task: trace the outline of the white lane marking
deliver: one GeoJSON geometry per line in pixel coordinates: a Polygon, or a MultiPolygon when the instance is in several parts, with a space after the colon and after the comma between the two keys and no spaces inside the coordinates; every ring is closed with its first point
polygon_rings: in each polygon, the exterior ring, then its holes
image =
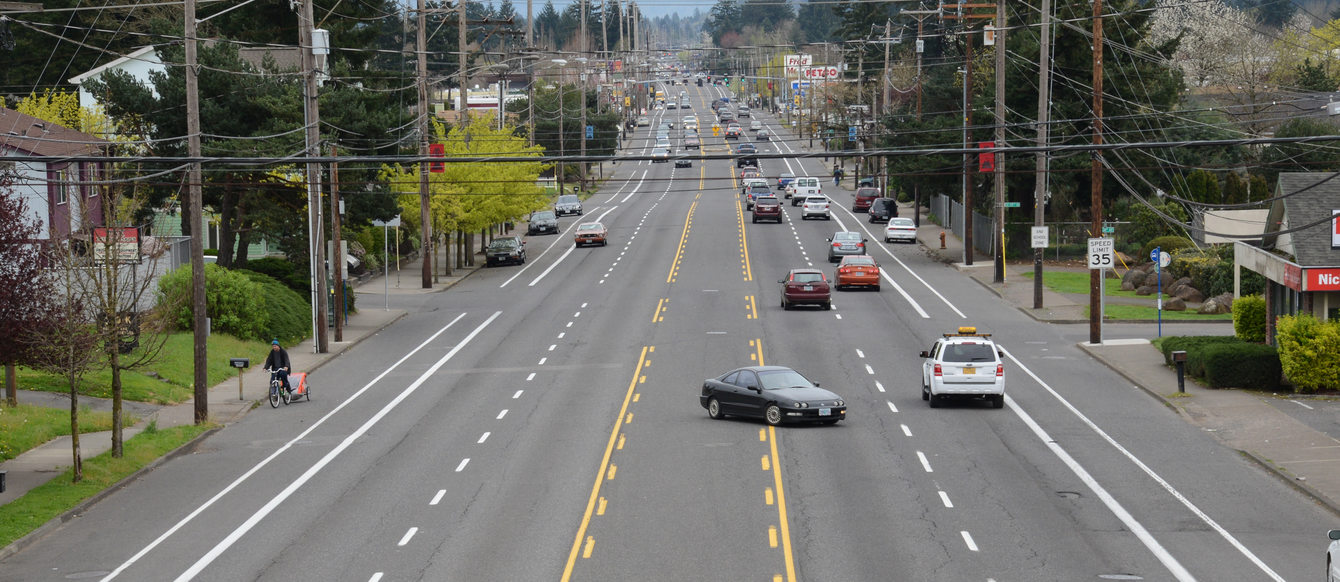
{"type": "Polygon", "coordinates": [[[580,308],[584,309],[587,307],[588,303],[585,303],[581,304],[580,308]]]}
{"type": "MultiPolygon", "coordinates": [[[[1157,558],[1180,580],[1194,580],[1193,576],[1137,521],[1076,461],[1062,448],[1007,394],[1006,403],[1061,460],[1097,494],[1115,515],[1125,523],[1157,558]]],[[[1285,581],[1231,534],[1191,502],[1169,483],[1089,419],[1026,366],[1008,350],[1002,347],[1002,351],[1026,373],[1092,430],[1132,462],[1182,504],[1219,534],[1273,580],[1280,582],[1285,581]]]]}
{"type": "Polygon", "coordinates": [[[551,344],[551,346],[549,346],[548,351],[554,351],[556,348],[556,344],[551,344]]]}
{"type": "Polygon", "coordinates": [[[874,375],[874,372],[875,373],[873,369],[870,365],[866,364],[865,367],[866,370],[869,375],[874,375]]]}
{"type": "Polygon", "coordinates": [[[517,390],[514,394],[512,398],[515,399],[519,399],[522,394],[523,394],[524,390],[517,390]]]}
{"type": "Polygon", "coordinates": [[[865,355],[862,350],[858,349],[856,350],[855,350],[859,358],[865,358],[865,355]]]}
{"type": "Polygon", "coordinates": [[[442,499],[445,495],[446,491],[445,489],[440,489],[436,494],[430,502],[430,506],[434,506],[439,504],[442,499]]]}
{"type": "Polygon", "coordinates": [[[383,572],[375,572],[368,582],[379,582],[382,578],[384,574],[383,572]]]}
{"type": "Polygon", "coordinates": [[[884,387],[881,382],[875,381],[875,385],[878,391],[882,393],[886,391],[884,387]]]}
{"type": "Polygon", "coordinates": [[[508,412],[508,409],[502,409],[496,418],[498,420],[500,420],[504,418],[508,412]]]}
{"type": "Polygon", "coordinates": [[[1295,400],[1290,400],[1288,401],[1310,410],[1314,410],[1314,407],[1295,400]]]}
{"type": "Polygon", "coordinates": [[[545,364],[547,360],[547,357],[543,357],[539,360],[537,365],[541,365],[541,366],[545,364]]]}
{"type": "Polygon", "coordinates": [[[575,322],[570,321],[569,323],[568,321],[565,327],[570,328],[573,324],[575,322]]]}
{"type": "Polygon", "coordinates": [[[929,318],[927,312],[888,274],[887,270],[881,267],[880,272],[883,279],[889,282],[914,308],[923,318],[929,318]]]}
{"type": "Polygon", "coordinates": [[[642,176],[637,185],[630,191],[628,195],[623,198],[620,203],[626,203],[631,197],[637,193],[646,177],[649,171],[650,170],[644,170],[642,176]]]}
{"type": "Polygon", "coordinates": [[[969,532],[965,530],[960,532],[962,536],[968,549],[973,552],[978,552],[979,550],[972,537],[969,532]]]}
{"type": "MultiPolygon", "coordinates": [[[[410,396],[444,365],[449,361],[501,315],[502,311],[496,311],[483,322],[397,396],[389,402],[301,475],[268,501],[265,505],[251,516],[177,578],[177,582],[186,582],[198,576],[200,572],[240,539],[276,508],[282,504],[325,467],[410,396]]],[[[301,440],[327,418],[343,407],[343,403],[307,430],[282,447],[275,455],[301,440]]],[[[349,402],[371,386],[383,376],[379,376],[344,403],[349,402]]],[[[128,562],[103,580],[110,579],[131,563],[128,562]]],[[[239,483],[262,465],[257,466],[233,483],[239,483]]]]}
{"type": "Polygon", "coordinates": [[[418,531],[418,527],[411,527],[404,535],[399,541],[397,545],[402,547],[408,544],[409,542],[418,531]]]}
{"type": "Polygon", "coordinates": [[[904,434],[909,437],[913,436],[911,431],[909,427],[905,424],[900,424],[901,428],[904,434]]]}
{"type": "Polygon", "coordinates": [[[487,440],[491,433],[492,432],[487,432],[487,431],[482,434],[480,438],[478,439],[477,444],[482,444],[487,440]]]}
{"type": "Polygon", "coordinates": [[[463,458],[456,468],[454,472],[461,472],[466,466],[470,460],[469,458],[463,458]]]}
{"type": "Polygon", "coordinates": [[[273,452],[166,531],[144,548],[103,578],[104,582],[114,578],[188,523],[269,463],[297,442],[305,437],[368,390],[383,378],[462,319],[467,313],[461,313],[457,317],[434,333],[359,390],[338,405],[308,428],[273,452]]]}
{"type": "Polygon", "coordinates": [[[938,492],[943,504],[947,508],[953,508],[953,505],[946,491],[940,491],[938,492]]]}
{"type": "Polygon", "coordinates": [[[582,312],[578,311],[574,313],[573,317],[576,318],[580,317],[581,313],[582,312]]]}
{"type": "Polygon", "coordinates": [[[527,376],[526,381],[533,381],[536,375],[537,374],[533,372],[527,376]]]}
{"type": "Polygon", "coordinates": [[[536,285],[565,259],[576,249],[575,245],[573,246],[568,246],[565,252],[542,272],[531,281],[528,286],[532,287],[536,285]]]}
{"type": "Polygon", "coordinates": [[[561,332],[557,337],[556,339],[562,339],[565,337],[566,333],[567,332],[561,332]]]}
{"type": "Polygon", "coordinates": [[[925,471],[929,473],[933,471],[925,454],[921,451],[917,451],[916,453],[925,471]]]}
{"type": "Polygon", "coordinates": [[[899,411],[898,410],[894,404],[890,401],[886,401],[886,403],[892,412],[896,413],[899,411]]]}

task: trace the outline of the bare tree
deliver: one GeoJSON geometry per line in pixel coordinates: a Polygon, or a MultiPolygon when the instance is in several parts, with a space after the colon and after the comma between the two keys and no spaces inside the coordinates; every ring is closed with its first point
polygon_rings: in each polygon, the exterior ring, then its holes
{"type": "Polygon", "coordinates": [[[0,334],[0,361],[5,367],[5,391],[7,403],[11,408],[18,405],[17,394],[16,365],[27,361],[31,352],[29,344],[24,340],[31,335],[30,331],[41,322],[40,315],[49,292],[42,275],[42,256],[38,239],[41,229],[39,219],[30,216],[26,203],[11,189],[12,174],[0,169],[0,326],[5,332],[0,334]]]}

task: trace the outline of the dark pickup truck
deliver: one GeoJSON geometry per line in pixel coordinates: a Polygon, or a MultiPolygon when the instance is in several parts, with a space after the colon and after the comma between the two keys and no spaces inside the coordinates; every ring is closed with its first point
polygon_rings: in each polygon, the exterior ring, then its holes
{"type": "Polygon", "coordinates": [[[783,217],[782,208],[779,199],[775,196],[761,196],[755,199],[752,214],[752,222],[757,223],[761,220],[774,220],[779,223],[783,222],[783,217]]]}

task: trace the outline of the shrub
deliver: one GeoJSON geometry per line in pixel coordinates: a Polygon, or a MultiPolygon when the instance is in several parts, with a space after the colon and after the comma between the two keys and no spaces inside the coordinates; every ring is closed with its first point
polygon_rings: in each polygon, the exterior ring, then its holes
{"type": "Polygon", "coordinates": [[[293,263],[285,259],[273,257],[267,257],[250,260],[246,263],[246,270],[264,274],[277,280],[303,297],[310,295],[310,279],[306,272],[300,272],[293,263]]]}
{"type": "Polygon", "coordinates": [[[1214,388],[1243,388],[1269,391],[1278,389],[1281,372],[1281,362],[1277,350],[1272,346],[1250,343],[1219,343],[1205,346],[1200,353],[1204,365],[1205,379],[1214,388]]]}
{"type": "MultiPolygon", "coordinates": [[[[253,282],[241,273],[225,269],[214,264],[206,264],[206,314],[210,319],[212,331],[230,334],[243,339],[261,339],[268,323],[260,286],[253,282]]],[[[159,289],[164,298],[173,298],[178,306],[171,319],[179,329],[188,330],[193,328],[193,318],[190,298],[191,288],[191,267],[184,266],[165,275],[159,282],[159,289]]]]}
{"type": "Polygon", "coordinates": [[[249,270],[235,270],[255,284],[263,298],[263,309],[266,314],[266,325],[261,329],[257,339],[266,340],[277,338],[285,345],[295,344],[306,338],[310,330],[310,305],[306,298],[269,275],[249,270]]]}
{"type": "Polygon", "coordinates": [[[1258,343],[1265,342],[1266,322],[1266,304],[1264,298],[1260,296],[1254,295],[1240,297],[1234,300],[1232,306],[1233,323],[1236,336],[1244,341],[1258,343]]]}
{"type": "Polygon", "coordinates": [[[1174,251],[1185,248],[1193,248],[1195,245],[1190,239],[1179,236],[1160,236],[1146,243],[1141,248],[1139,256],[1142,260],[1149,257],[1152,250],[1157,247],[1163,251],[1172,254],[1174,251]]]}
{"type": "Polygon", "coordinates": [[[1340,387],[1340,322],[1321,322],[1308,313],[1295,316],[1282,316],[1276,322],[1276,341],[1279,347],[1280,358],[1284,373],[1298,392],[1314,392],[1320,389],[1340,387]]]}
{"type": "Polygon", "coordinates": [[[1187,374],[1196,377],[1205,377],[1205,365],[1203,353],[1206,348],[1213,345],[1243,343],[1236,336],[1176,336],[1164,338],[1161,346],[1167,364],[1172,365],[1172,351],[1187,351],[1187,358],[1185,370],[1187,374]]]}

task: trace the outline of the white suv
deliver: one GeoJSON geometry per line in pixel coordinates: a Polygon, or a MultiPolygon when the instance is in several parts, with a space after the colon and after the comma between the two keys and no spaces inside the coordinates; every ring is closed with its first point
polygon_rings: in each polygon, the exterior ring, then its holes
{"type": "Polygon", "coordinates": [[[829,208],[829,200],[823,196],[811,196],[804,199],[802,211],[802,221],[812,217],[821,218],[827,220],[831,220],[831,216],[829,208]]]}
{"type": "Polygon", "coordinates": [[[930,350],[921,352],[923,360],[922,381],[922,398],[929,401],[929,407],[938,408],[946,397],[959,397],[982,398],[988,400],[994,408],[1002,408],[1004,403],[1005,382],[1002,353],[990,339],[990,334],[978,334],[975,327],[959,327],[958,333],[946,334],[937,340],[930,350]]]}

